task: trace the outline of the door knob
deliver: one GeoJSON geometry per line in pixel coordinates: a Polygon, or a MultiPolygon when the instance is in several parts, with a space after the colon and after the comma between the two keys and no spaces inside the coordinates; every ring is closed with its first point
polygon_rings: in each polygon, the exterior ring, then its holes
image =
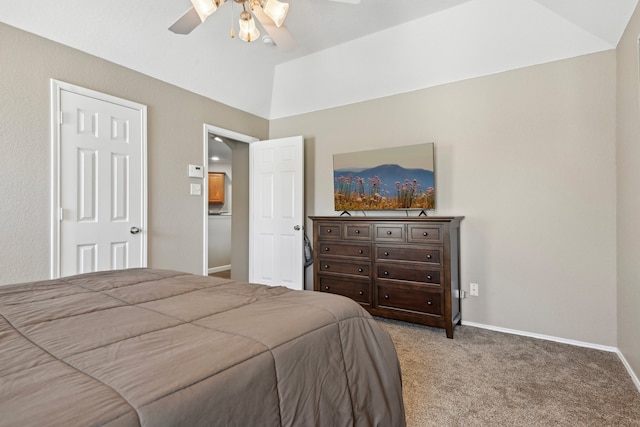
{"type": "Polygon", "coordinates": [[[294,228],[294,230],[299,231],[301,229],[300,225],[296,225],[292,228],[294,228]]]}
{"type": "Polygon", "coordinates": [[[136,228],[135,226],[130,228],[130,233],[133,234],[137,234],[141,232],[141,229],[137,227],[136,228]]]}

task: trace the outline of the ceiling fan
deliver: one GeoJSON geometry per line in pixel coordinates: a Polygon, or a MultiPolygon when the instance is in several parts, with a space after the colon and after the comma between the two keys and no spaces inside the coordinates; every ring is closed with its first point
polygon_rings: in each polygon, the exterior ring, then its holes
{"type": "MultiPolygon", "coordinates": [[[[260,32],[256,26],[253,16],[258,20],[276,45],[285,50],[293,50],[297,45],[293,37],[283,24],[290,4],[280,2],[276,0],[229,0],[242,6],[242,10],[239,19],[239,29],[238,36],[242,41],[250,42],[259,39],[260,32]]],[[[188,10],[170,26],[169,30],[177,34],[189,34],[224,4],[226,0],[190,0],[193,6],[188,10]]],[[[231,28],[231,37],[235,38],[235,29],[231,28]]]]}
{"type": "MultiPolygon", "coordinates": [[[[228,0],[243,6],[239,18],[239,31],[238,36],[242,41],[250,42],[259,38],[260,34],[253,18],[255,16],[276,46],[285,51],[292,50],[297,47],[296,41],[283,23],[288,12],[289,4],[274,0],[228,0]]],[[[190,0],[193,6],[189,9],[169,27],[169,30],[177,34],[185,35],[190,33],[223,5],[226,0],[190,0]]],[[[331,1],[354,4],[359,4],[361,0],[331,0],[331,1]]],[[[231,27],[231,37],[235,38],[235,29],[231,27]]]]}

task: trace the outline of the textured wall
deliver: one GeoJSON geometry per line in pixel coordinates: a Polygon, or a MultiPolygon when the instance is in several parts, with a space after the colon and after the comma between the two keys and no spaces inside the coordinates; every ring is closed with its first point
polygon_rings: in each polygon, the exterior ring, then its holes
{"type": "MultiPolygon", "coordinates": [[[[0,23],[0,284],[49,278],[50,214],[50,119],[49,80],[52,78],[148,105],[149,237],[149,266],[175,269],[199,274],[203,273],[203,199],[189,195],[188,164],[203,164],[203,123],[264,139],[268,132],[268,121],[154,79],[120,66],[0,23]]],[[[246,246],[234,248],[248,260],[248,239],[246,246]]],[[[215,70],[211,70],[211,77],[216,79],[215,70]]],[[[248,229],[247,222],[241,229],[248,229]]]]}
{"type": "Polygon", "coordinates": [[[480,295],[462,301],[462,320],[605,345],[616,346],[615,167],[616,51],[609,51],[512,71],[362,103],[271,121],[270,138],[299,134],[305,135],[307,215],[334,215],[332,192],[332,157],[334,153],[429,142],[436,143],[437,215],[466,215],[461,226],[461,273],[463,289],[468,290],[469,282],[480,283],[480,295]]]}
{"type": "Polygon", "coordinates": [[[638,52],[638,40],[640,32],[640,7],[637,8],[617,49],[618,102],[617,107],[618,116],[617,161],[617,224],[618,298],[618,347],[638,377],[640,377],[640,335],[639,331],[640,319],[640,229],[638,222],[640,215],[640,100],[638,52]]]}

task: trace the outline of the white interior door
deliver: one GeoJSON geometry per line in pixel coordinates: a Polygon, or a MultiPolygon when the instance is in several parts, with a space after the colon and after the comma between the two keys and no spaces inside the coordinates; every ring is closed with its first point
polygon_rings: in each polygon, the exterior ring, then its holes
{"type": "Polygon", "coordinates": [[[56,92],[58,115],[58,167],[54,169],[59,180],[57,188],[57,209],[58,231],[57,242],[59,246],[58,271],[52,270],[52,277],[65,276],[89,272],[146,266],[146,107],[87,90],[58,85],[56,92]]]}
{"type": "Polygon", "coordinates": [[[304,145],[302,136],[255,142],[250,145],[250,219],[249,278],[250,282],[271,285],[282,285],[294,289],[304,289],[303,245],[304,171],[304,145]]]}

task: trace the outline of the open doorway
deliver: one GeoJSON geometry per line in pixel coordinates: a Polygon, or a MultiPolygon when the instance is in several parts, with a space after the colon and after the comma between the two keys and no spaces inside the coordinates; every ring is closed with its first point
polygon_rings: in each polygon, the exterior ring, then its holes
{"type": "Polygon", "coordinates": [[[204,235],[203,241],[204,265],[203,275],[213,274],[231,278],[238,281],[248,281],[249,227],[249,143],[257,141],[256,138],[213,126],[204,124],[203,146],[204,162],[206,175],[203,201],[204,235]]]}
{"type": "Polygon", "coordinates": [[[230,278],[231,272],[231,229],[233,212],[232,208],[233,192],[233,170],[232,165],[233,147],[239,142],[209,133],[208,142],[208,189],[207,193],[208,205],[208,274],[224,278],[230,278]]]}
{"type": "MultiPolygon", "coordinates": [[[[304,139],[300,136],[261,141],[257,144],[252,144],[259,139],[204,124],[203,151],[205,172],[209,173],[209,141],[217,136],[231,148],[231,178],[232,184],[231,209],[230,278],[236,281],[286,286],[296,290],[304,287],[303,249],[304,199],[303,195],[304,179],[304,139]]],[[[202,212],[205,232],[203,238],[204,274],[209,275],[209,246],[219,244],[217,236],[209,234],[209,182],[206,178],[202,212]]]]}

